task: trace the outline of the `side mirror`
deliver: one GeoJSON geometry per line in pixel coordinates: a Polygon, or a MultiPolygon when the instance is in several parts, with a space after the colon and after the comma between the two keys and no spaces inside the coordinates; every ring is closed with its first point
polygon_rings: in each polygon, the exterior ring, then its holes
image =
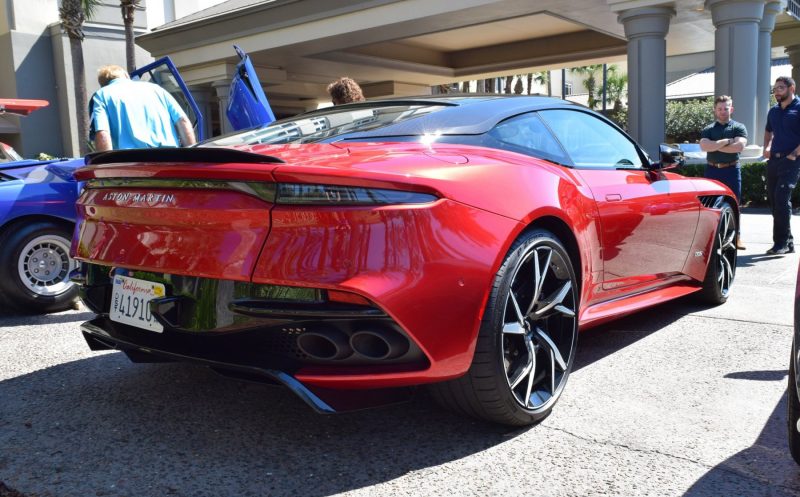
{"type": "Polygon", "coordinates": [[[684,165],[684,154],[682,150],[670,146],[666,144],[660,144],[659,150],[660,154],[660,161],[651,165],[651,170],[663,170],[672,169],[684,165]]]}

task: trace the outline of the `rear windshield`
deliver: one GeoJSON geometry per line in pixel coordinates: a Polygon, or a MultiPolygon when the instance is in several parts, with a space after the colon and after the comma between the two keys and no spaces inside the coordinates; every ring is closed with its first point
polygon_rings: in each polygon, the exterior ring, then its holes
{"type": "Polygon", "coordinates": [[[447,105],[426,104],[390,105],[332,107],[323,111],[315,112],[273,122],[265,127],[256,128],[204,142],[204,146],[225,146],[271,144],[309,143],[325,140],[329,141],[346,134],[371,130],[415,118],[447,107],[447,105]]]}

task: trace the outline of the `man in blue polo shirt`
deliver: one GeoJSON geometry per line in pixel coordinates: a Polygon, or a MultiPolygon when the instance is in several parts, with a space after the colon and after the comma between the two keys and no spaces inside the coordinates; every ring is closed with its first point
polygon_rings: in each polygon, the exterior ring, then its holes
{"type": "Polygon", "coordinates": [[[779,255],[794,252],[794,245],[790,227],[792,209],[791,196],[800,176],[800,163],[797,159],[800,154],[800,99],[795,94],[796,89],[795,82],[791,77],[783,76],[776,79],[773,89],[777,104],[769,110],[764,138],[764,155],[767,160],[767,194],[773,217],[773,246],[766,253],[779,255]]]}
{"type": "Polygon", "coordinates": [[[91,127],[96,150],[101,151],[116,149],[146,148],[188,146],[195,143],[195,135],[191,124],[184,112],[172,96],[164,89],[153,83],[130,80],[126,71],[120,66],[110,65],[99,68],[98,81],[102,87],[93,96],[91,104],[91,127]]]}

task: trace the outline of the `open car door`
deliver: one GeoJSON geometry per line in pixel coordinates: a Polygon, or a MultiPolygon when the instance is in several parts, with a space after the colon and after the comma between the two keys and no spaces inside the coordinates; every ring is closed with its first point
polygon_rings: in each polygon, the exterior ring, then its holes
{"type": "Polygon", "coordinates": [[[228,119],[234,130],[246,129],[256,126],[264,126],[274,121],[275,117],[261,86],[254,67],[248,55],[234,44],[234,48],[241,59],[236,68],[236,72],[231,83],[228,104],[226,111],[228,119]]]}
{"type": "MultiPolygon", "coordinates": [[[[233,46],[241,60],[237,66],[231,85],[226,113],[233,130],[240,130],[271,123],[275,118],[249,56],[238,47],[233,46]]],[[[131,78],[151,82],[157,84],[169,92],[183,108],[193,125],[198,141],[205,140],[203,117],[192,95],[169,56],[156,61],[131,72],[131,78]]]]}
{"type": "Polygon", "coordinates": [[[169,57],[164,57],[137,69],[130,74],[131,78],[154,83],[160,86],[171,94],[183,109],[193,126],[198,141],[205,139],[204,132],[205,127],[202,115],[197,104],[172,61],[169,57]]]}

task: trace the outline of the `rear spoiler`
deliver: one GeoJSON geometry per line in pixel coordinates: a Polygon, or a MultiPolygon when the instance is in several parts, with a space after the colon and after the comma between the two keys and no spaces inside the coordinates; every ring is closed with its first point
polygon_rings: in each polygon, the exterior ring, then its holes
{"type": "Polygon", "coordinates": [[[6,113],[24,116],[30,115],[35,110],[48,106],[49,102],[45,100],[17,99],[8,99],[0,98],[0,114],[6,113]]]}
{"type": "Polygon", "coordinates": [[[208,147],[190,147],[188,148],[157,148],[135,149],[108,151],[92,153],[86,156],[86,165],[94,165],[116,163],[140,162],[157,163],[163,162],[167,163],[184,162],[209,163],[286,163],[281,158],[226,148],[208,147]]]}

